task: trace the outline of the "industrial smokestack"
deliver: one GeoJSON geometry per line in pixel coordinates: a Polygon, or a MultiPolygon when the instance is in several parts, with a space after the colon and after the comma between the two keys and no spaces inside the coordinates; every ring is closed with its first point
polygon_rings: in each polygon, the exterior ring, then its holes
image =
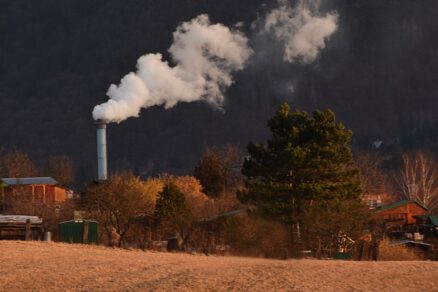
{"type": "Polygon", "coordinates": [[[108,176],[107,175],[107,160],[106,137],[106,121],[100,119],[95,122],[97,126],[97,151],[98,173],[98,180],[103,181],[103,180],[107,180],[108,176]]]}

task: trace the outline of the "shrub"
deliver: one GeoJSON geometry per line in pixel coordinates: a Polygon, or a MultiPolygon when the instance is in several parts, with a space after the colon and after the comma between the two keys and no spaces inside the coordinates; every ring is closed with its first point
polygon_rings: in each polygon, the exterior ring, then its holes
{"type": "Polygon", "coordinates": [[[227,242],[231,245],[233,254],[252,256],[260,256],[268,258],[285,258],[289,257],[288,251],[289,249],[289,238],[290,234],[285,226],[277,222],[266,220],[258,217],[245,215],[234,219],[232,223],[227,226],[226,234],[227,242]]]}
{"type": "Polygon", "coordinates": [[[385,261],[407,261],[422,260],[423,258],[417,253],[414,250],[403,245],[392,245],[389,240],[385,239],[379,243],[379,255],[378,260],[385,261]]]}

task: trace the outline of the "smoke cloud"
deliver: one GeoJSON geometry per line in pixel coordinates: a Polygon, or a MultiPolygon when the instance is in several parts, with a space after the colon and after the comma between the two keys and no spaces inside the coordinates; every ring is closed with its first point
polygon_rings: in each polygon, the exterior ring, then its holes
{"type": "Polygon", "coordinates": [[[288,0],[279,0],[279,7],[273,10],[267,15],[264,26],[264,32],[272,32],[280,41],[284,43],[284,60],[288,62],[292,62],[311,63],[316,59],[321,49],[325,48],[326,41],[337,29],[338,16],[334,11],[323,16],[319,13],[320,1],[301,0],[295,8],[291,6],[288,0]]]}
{"type": "Polygon", "coordinates": [[[221,24],[211,24],[208,15],[201,15],[189,21],[182,23],[173,34],[174,42],[168,51],[175,66],[171,66],[163,58],[161,54],[148,54],[139,58],[137,62],[137,72],[132,72],[123,77],[119,85],[112,84],[107,91],[108,101],[95,107],[93,111],[93,119],[100,119],[110,122],[120,122],[130,117],[138,117],[141,109],[157,105],[163,105],[167,110],[180,102],[192,102],[202,100],[220,108],[224,100],[224,90],[233,83],[232,73],[243,69],[246,62],[252,52],[247,44],[248,40],[238,31],[233,31],[221,24]]]}
{"type": "MultiPolygon", "coordinates": [[[[95,107],[93,111],[93,119],[100,119],[110,122],[120,122],[130,117],[138,117],[141,109],[162,104],[167,110],[180,102],[191,102],[203,100],[220,109],[224,101],[224,92],[233,82],[232,73],[243,69],[252,52],[248,45],[248,39],[236,27],[233,31],[221,24],[211,24],[208,15],[203,14],[178,26],[173,35],[174,41],[168,51],[173,65],[164,60],[162,54],[148,54],[139,58],[137,62],[137,71],[128,74],[122,78],[119,85],[112,84],[107,91],[108,101],[95,107]]],[[[337,29],[338,16],[334,11],[322,16],[320,12],[320,0],[300,0],[294,8],[288,0],[279,0],[279,6],[268,13],[262,24],[262,33],[272,33],[283,45],[283,61],[290,62],[311,63],[318,57],[319,53],[326,46],[326,41],[337,29]]]]}

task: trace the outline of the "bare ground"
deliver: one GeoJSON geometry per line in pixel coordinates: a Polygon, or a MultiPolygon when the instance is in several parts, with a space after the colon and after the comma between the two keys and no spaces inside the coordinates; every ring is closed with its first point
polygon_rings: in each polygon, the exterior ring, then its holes
{"type": "Polygon", "coordinates": [[[178,290],[183,291],[438,291],[438,262],[364,262],[342,261],[292,260],[285,261],[234,257],[222,257],[137,251],[91,246],[36,242],[0,241],[0,291],[94,291],[98,290],[113,291],[156,291],[178,290]]]}

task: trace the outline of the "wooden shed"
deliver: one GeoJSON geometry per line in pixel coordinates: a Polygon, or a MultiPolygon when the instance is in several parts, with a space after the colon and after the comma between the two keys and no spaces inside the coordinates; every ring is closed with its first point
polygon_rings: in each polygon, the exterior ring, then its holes
{"type": "Polygon", "coordinates": [[[418,228],[418,229],[425,237],[425,239],[438,239],[438,215],[436,214],[431,214],[427,215],[420,215],[414,216],[416,220],[416,224],[418,228]]]}
{"type": "Polygon", "coordinates": [[[68,199],[72,192],[67,188],[61,185],[54,179],[50,177],[32,177],[28,178],[0,178],[1,183],[0,188],[2,199],[3,201],[7,195],[13,192],[18,192],[26,195],[30,195],[33,200],[39,201],[46,204],[60,204],[64,202],[68,199]]]}
{"type": "Polygon", "coordinates": [[[428,210],[424,205],[416,201],[410,200],[404,200],[381,206],[375,209],[373,216],[377,220],[382,221],[387,225],[396,225],[400,226],[414,224],[417,222],[414,216],[424,215],[427,214],[428,210]]]}
{"type": "Polygon", "coordinates": [[[17,240],[37,240],[42,239],[43,231],[43,220],[36,216],[12,215],[0,215],[0,239],[17,240]]]}

